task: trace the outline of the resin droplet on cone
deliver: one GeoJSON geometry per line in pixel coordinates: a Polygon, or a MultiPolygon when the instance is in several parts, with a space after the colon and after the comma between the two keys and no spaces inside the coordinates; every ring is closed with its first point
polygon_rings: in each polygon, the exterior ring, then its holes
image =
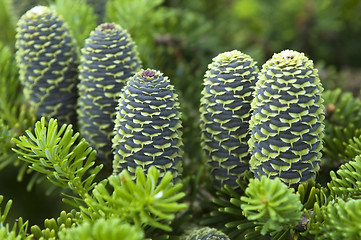
{"type": "Polygon", "coordinates": [[[314,177],[319,168],[318,162],[321,158],[322,141],[324,125],[323,100],[321,96],[323,89],[313,62],[302,53],[286,50],[275,55],[264,64],[255,89],[255,97],[252,103],[253,114],[250,123],[252,133],[249,144],[252,155],[250,163],[255,177],[259,178],[263,175],[273,178],[280,177],[283,182],[292,187],[297,187],[299,183],[314,177]]]}

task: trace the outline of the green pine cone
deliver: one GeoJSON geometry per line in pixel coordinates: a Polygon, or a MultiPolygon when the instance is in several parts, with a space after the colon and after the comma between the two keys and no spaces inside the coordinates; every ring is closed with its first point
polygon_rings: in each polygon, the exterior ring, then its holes
{"type": "Polygon", "coordinates": [[[69,34],[66,26],[56,13],[44,6],[38,6],[31,9],[27,12],[19,19],[17,27],[16,43],[17,51],[17,59],[20,75],[20,79],[24,86],[24,96],[39,119],[43,116],[48,119],[53,118],[57,118],[59,123],[74,123],[76,119],[76,112],[75,108],[77,97],[76,85],[77,83],[77,57],[74,43],[69,34]]]}
{"type": "Polygon", "coordinates": [[[205,75],[200,108],[201,117],[202,147],[210,157],[209,162],[211,169],[211,174],[217,186],[227,185],[237,187],[236,180],[245,170],[249,169],[250,153],[249,155],[247,142],[250,136],[249,125],[251,102],[253,98],[252,93],[257,80],[258,68],[255,61],[251,57],[236,50],[219,54],[208,67],[208,70],[205,75]]]}
{"type": "Polygon", "coordinates": [[[124,168],[134,175],[135,170],[137,166],[147,169],[153,165],[160,169],[163,175],[165,171],[172,171],[174,179],[179,176],[181,169],[182,145],[182,136],[178,97],[168,78],[158,71],[148,69],[140,71],[130,78],[120,97],[115,123],[115,135],[113,139],[113,148],[115,151],[115,155],[113,163],[113,169],[115,174],[120,173],[124,168]]]}
{"type": "Polygon", "coordinates": [[[116,111],[116,107],[118,104],[118,98],[129,77],[134,75],[140,69],[140,60],[135,45],[131,39],[129,34],[118,25],[105,23],[100,25],[93,31],[85,42],[85,46],[82,50],[81,63],[79,69],[80,73],[79,75],[80,83],[78,84],[79,94],[78,107],[79,131],[97,152],[98,159],[106,164],[111,163],[113,159],[112,150],[112,141],[116,111]]]}
{"type": "Polygon", "coordinates": [[[228,240],[230,239],[227,235],[220,231],[214,228],[206,227],[201,227],[203,228],[196,229],[191,231],[187,237],[186,236],[185,240],[228,240]]]}
{"type": "Polygon", "coordinates": [[[291,187],[297,187],[299,183],[303,182],[314,177],[318,170],[321,154],[324,123],[323,100],[321,95],[323,90],[317,71],[314,67],[312,62],[304,54],[289,50],[285,50],[275,55],[264,64],[255,89],[255,97],[252,103],[252,114],[250,125],[252,132],[249,144],[252,155],[250,163],[252,171],[257,179],[264,175],[273,178],[278,176],[285,183],[291,187]]]}

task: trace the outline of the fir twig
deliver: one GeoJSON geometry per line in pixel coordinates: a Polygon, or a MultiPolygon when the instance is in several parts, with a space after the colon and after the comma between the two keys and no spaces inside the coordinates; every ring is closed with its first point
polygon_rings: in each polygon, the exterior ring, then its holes
{"type": "Polygon", "coordinates": [[[173,184],[173,178],[172,174],[169,170],[162,176],[161,172],[153,166],[148,169],[146,174],[141,167],[137,167],[135,174],[135,182],[127,170],[123,170],[120,174],[111,176],[105,181],[100,182],[93,190],[93,196],[88,196],[85,201],[89,208],[81,207],[85,219],[98,219],[103,217],[108,218],[116,216],[127,222],[143,228],[149,227],[157,228],[166,231],[172,230],[169,225],[174,218],[176,213],[188,207],[185,203],[177,203],[186,195],[181,191],[183,187],[181,183],[173,184]],[[110,193],[109,188],[114,189],[110,193]]]}
{"type": "Polygon", "coordinates": [[[22,136],[18,139],[13,137],[12,141],[18,146],[14,151],[20,154],[20,159],[30,164],[30,168],[41,173],[46,175],[49,181],[58,186],[64,188],[68,188],[83,198],[92,190],[95,184],[93,181],[102,168],[102,165],[94,166],[95,162],[96,152],[90,148],[84,139],[78,140],[79,133],[73,133],[72,125],[63,125],[59,130],[57,120],[51,118],[47,125],[44,117],[35,124],[34,133],[30,131],[26,131],[26,136],[22,136]]]}

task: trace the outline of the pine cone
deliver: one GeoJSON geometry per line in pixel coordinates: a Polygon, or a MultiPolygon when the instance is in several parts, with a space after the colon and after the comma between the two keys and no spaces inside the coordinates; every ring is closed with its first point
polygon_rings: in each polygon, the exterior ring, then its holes
{"type": "Polygon", "coordinates": [[[228,240],[230,239],[227,235],[220,231],[214,228],[206,227],[201,227],[203,228],[192,229],[189,233],[185,240],[228,240]]]}
{"type": "Polygon", "coordinates": [[[209,66],[205,76],[200,108],[201,118],[202,146],[206,153],[210,156],[209,163],[211,167],[211,173],[215,181],[215,184],[219,186],[226,184],[230,186],[237,187],[236,180],[244,171],[249,169],[248,163],[250,158],[247,142],[250,136],[249,127],[249,123],[252,97],[252,92],[257,80],[258,69],[255,62],[251,57],[236,50],[230,52],[226,52],[218,55],[209,66]]]}
{"type": "Polygon", "coordinates": [[[77,58],[74,43],[68,32],[68,29],[61,19],[51,10],[47,7],[42,6],[38,6],[31,9],[22,16],[18,22],[17,31],[17,60],[19,68],[21,81],[24,85],[24,95],[39,120],[43,116],[48,119],[57,118],[59,123],[75,123],[76,119],[76,112],[75,108],[77,97],[76,85],[77,83],[77,58]]]}
{"type": "Polygon", "coordinates": [[[129,34],[117,24],[101,24],[91,33],[88,39],[86,39],[85,46],[82,50],[81,63],[79,68],[80,72],[79,78],[80,82],[78,86],[79,92],[78,108],[79,124],[79,131],[97,152],[98,159],[104,164],[111,163],[113,159],[112,150],[112,141],[116,108],[119,96],[129,77],[134,75],[140,69],[140,60],[135,45],[131,39],[129,34]]]}
{"type": "Polygon", "coordinates": [[[252,133],[249,144],[252,155],[250,165],[255,177],[259,178],[263,175],[273,178],[277,176],[290,187],[297,187],[299,183],[303,182],[314,177],[318,170],[321,154],[324,123],[323,100],[321,96],[323,89],[313,62],[307,58],[304,54],[289,50],[285,50],[275,55],[263,65],[255,91],[255,97],[252,103],[253,114],[250,123],[252,133]]]}
{"type": "Polygon", "coordinates": [[[177,95],[174,92],[174,88],[170,83],[168,78],[158,71],[148,69],[139,71],[129,81],[122,93],[119,102],[119,106],[115,122],[115,136],[113,139],[113,147],[115,150],[115,156],[113,164],[114,173],[119,174],[123,169],[127,169],[130,173],[134,174],[136,166],[140,166],[144,169],[147,169],[154,164],[164,174],[165,171],[172,171],[175,179],[181,172],[182,142],[181,122],[177,95]]]}

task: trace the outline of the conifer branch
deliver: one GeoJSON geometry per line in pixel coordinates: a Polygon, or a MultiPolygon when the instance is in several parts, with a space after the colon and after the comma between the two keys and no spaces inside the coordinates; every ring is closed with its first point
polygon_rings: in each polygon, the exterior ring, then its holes
{"type": "Polygon", "coordinates": [[[84,139],[78,140],[79,133],[74,133],[71,125],[63,124],[59,130],[57,120],[51,118],[47,125],[44,117],[35,124],[34,132],[26,131],[26,136],[22,136],[18,138],[13,138],[12,141],[19,147],[12,150],[20,155],[20,159],[30,164],[30,168],[47,176],[47,179],[57,186],[70,189],[81,197],[84,198],[94,186],[94,179],[102,168],[102,165],[94,166],[95,162],[96,152],[90,148],[84,139]]]}
{"type": "Polygon", "coordinates": [[[175,218],[175,214],[188,206],[184,203],[178,203],[186,194],[181,191],[183,187],[181,183],[173,184],[173,178],[172,174],[169,170],[163,175],[155,166],[151,166],[146,173],[141,167],[136,167],[135,178],[134,182],[133,177],[127,170],[123,170],[120,174],[111,176],[105,181],[100,182],[92,191],[93,195],[85,198],[85,201],[88,207],[80,207],[85,219],[98,219],[103,217],[108,218],[116,216],[127,222],[143,228],[150,227],[161,229],[165,231],[171,231],[170,223],[175,218]],[[111,191],[107,190],[110,188],[114,190],[111,191]]]}
{"type": "MultiPolygon", "coordinates": [[[[14,223],[12,227],[7,223],[6,224],[6,219],[12,205],[12,200],[8,200],[6,204],[3,213],[1,207],[0,208],[0,239],[13,240],[28,240],[32,239],[32,235],[27,234],[28,225],[28,221],[24,222],[22,218],[18,218],[16,222],[14,223]]],[[[2,204],[4,198],[1,194],[0,197],[0,204],[2,204]]]]}

